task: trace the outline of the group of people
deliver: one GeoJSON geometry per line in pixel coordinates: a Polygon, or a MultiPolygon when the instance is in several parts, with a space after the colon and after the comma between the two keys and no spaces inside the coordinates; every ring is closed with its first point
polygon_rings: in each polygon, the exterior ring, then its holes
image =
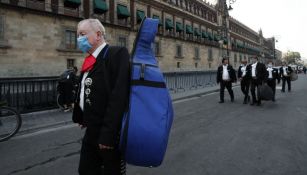
{"type": "Polygon", "coordinates": [[[274,102],[275,100],[276,87],[276,83],[280,84],[280,80],[282,80],[282,88],[281,92],[285,92],[286,82],[288,87],[288,92],[292,91],[291,90],[291,81],[290,76],[293,71],[293,69],[284,62],[280,68],[273,67],[273,62],[269,61],[267,65],[260,63],[257,56],[252,58],[252,63],[247,65],[247,60],[242,60],[241,65],[238,70],[236,76],[236,72],[232,66],[228,62],[228,58],[223,58],[222,65],[218,67],[217,74],[217,83],[220,84],[220,99],[219,103],[224,103],[224,93],[225,87],[228,91],[232,102],[234,102],[234,94],[232,88],[232,83],[237,82],[238,78],[241,86],[241,90],[244,96],[243,104],[247,104],[261,106],[260,86],[267,84],[271,88],[273,92],[273,96],[271,100],[274,102]],[[250,98],[249,92],[252,94],[250,98]]]}

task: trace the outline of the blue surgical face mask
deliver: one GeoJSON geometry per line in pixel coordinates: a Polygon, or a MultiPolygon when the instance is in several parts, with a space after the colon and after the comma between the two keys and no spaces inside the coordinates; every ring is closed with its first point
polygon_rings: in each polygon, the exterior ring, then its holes
{"type": "Polygon", "coordinates": [[[90,44],[86,35],[82,36],[79,36],[77,39],[78,44],[78,48],[84,53],[88,52],[92,47],[92,45],[90,44]]]}

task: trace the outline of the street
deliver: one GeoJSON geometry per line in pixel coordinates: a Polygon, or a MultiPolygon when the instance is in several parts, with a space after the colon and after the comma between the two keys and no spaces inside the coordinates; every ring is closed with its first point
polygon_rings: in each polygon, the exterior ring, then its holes
{"type": "MultiPolygon", "coordinates": [[[[276,102],[264,101],[260,107],[242,104],[243,97],[239,87],[234,88],[235,96],[235,102],[231,104],[228,92],[225,92],[225,104],[218,104],[220,94],[214,93],[174,102],[175,116],[165,160],[159,168],[143,168],[131,166],[127,168],[128,175],[307,175],[307,109],[306,98],[307,76],[301,74],[298,80],[292,83],[292,92],[281,93],[279,84],[276,96],[276,102]]],[[[80,145],[83,132],[74,124],[67,124],[14,137],[9,141],[0,143],[0,163],[1,175],[72,175],[77,174],[80,145]]]]}

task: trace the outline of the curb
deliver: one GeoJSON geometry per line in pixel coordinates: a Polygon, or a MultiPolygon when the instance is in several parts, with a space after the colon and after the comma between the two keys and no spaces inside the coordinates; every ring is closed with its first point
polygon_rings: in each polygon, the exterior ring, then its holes
{"type": "Polygon", "coordinates": [[[53,123],[51,124],[47,124],[36,127],[29,128],[23,129],[21,128],[16,135],[17,136],[26,135],[24,134],[33,133],[39,131],[43,129],[53,128],[67,125],[72,124],[74,123],[71,121],[62,121],[60,122],[53,123]]]}
{"type": "MultiPolygon", "coordinates": [[[[28,128],[23,129],[22,127],[16,135],[17,136],[24,135],[30,133],[36,132],[41,130],[44,129],[58,127],[68,125],[74,123],[70,120],[66,121],[61,121],[53,123],[41,125],[36,127],[28,128]]],[[[198,97],[202,97],[200,96],[218,92],[219,92],[219,88],[215,88],[217,89],[210,90],[203,92],[201,92],[185,96],[174,99],[172,99],[172,102],[175,102],[183,100],[198,97]]],[[[50,109],[52,110],[48,110],[35,112],[23,114],[22,113],[22,117],[34,116],[37,115],[53,113],[60,112],[62,111],[59,109],[50,109]]],[[[233,88],[240,86],[238,85],[234,85],[233,88]]]]}
{"type": "Polygon", "coordinates": [[[23,118],[24,117],[37,115],[46,114],[52,113],[59,112],[61,111],[61,110],[57,108],[56,109],[52,109],[48,110],[39,111],[28,113],[26,113],[22,114],[24,113],[21,114],[23,118]]]}
{"type": "MultiPolygon", "coordinates": [[[[201,97],[199,96],[206,95],[212,93],[219,92],[220,88],[218,86],[216,89],[207,91],[206,92],[202,92],[194,94],[189,95],[182,97],[177,98],[172,100],[172,102],[174,102],[187,99],[197,97],[201,97]]],[[[240,84],[236,84],[232,86],[232,88],[236,88],[240,86],[240,84]]]]}
{"type": "Polygon", "coordinates": [[[186,96],[177,98],[172,100],[172,102],[174,102],[182,100],[196,97],[201,97],[199,96],[205,95],[216,92],[220,91],[218,90],[220,89],[216,89],[212,90],[204,92],[199,93],[186,96]]]}

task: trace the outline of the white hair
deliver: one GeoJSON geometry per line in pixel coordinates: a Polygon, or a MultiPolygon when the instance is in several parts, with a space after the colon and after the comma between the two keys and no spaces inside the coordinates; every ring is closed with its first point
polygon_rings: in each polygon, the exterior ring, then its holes
{"type": "Polygon", "coordinates": [[[88,23],[92,29],[96,32],[100,31],[101,32],[103,37],[105,37],[105,29],[101,22],[97,19],[85,19],[81,21],[78,24],[78,29],[80,25],[84,23],[88,23]]]}

